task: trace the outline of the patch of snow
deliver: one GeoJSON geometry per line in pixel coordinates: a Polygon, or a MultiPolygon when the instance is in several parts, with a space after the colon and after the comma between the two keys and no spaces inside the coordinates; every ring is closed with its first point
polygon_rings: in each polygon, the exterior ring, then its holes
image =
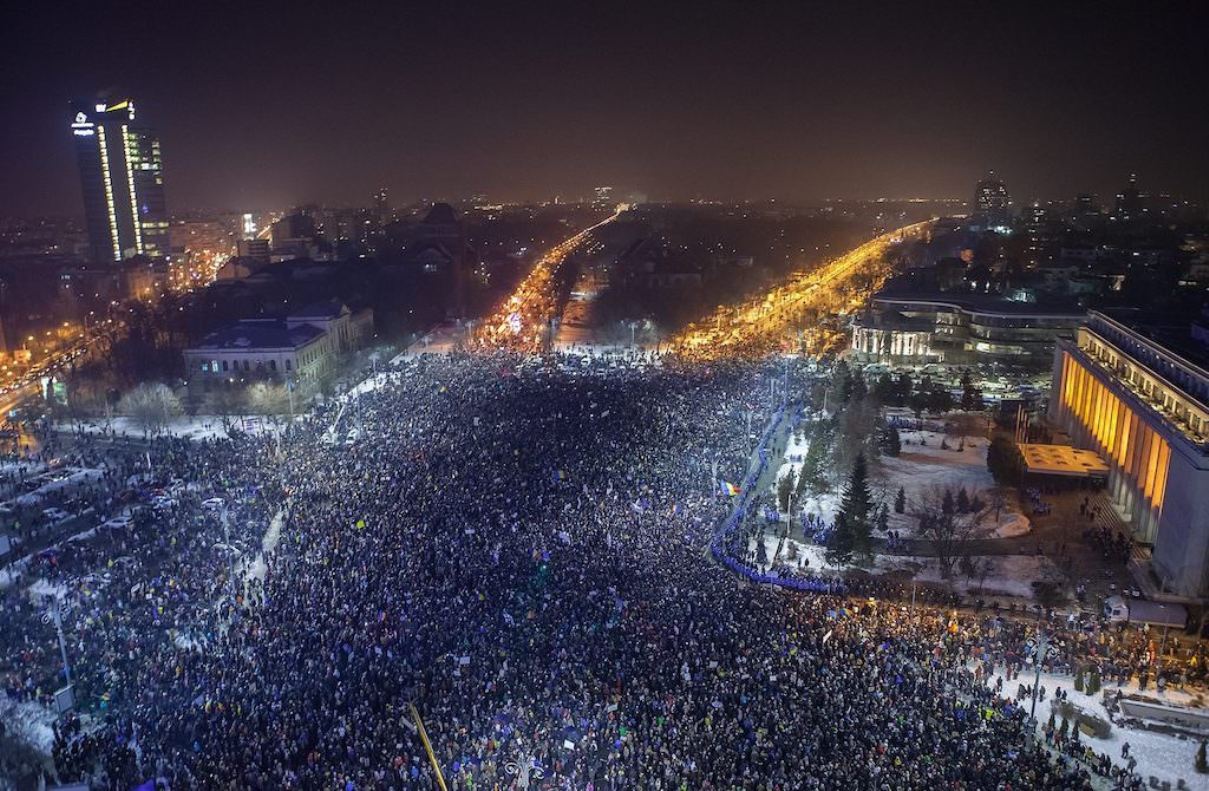
{"type": "Polygon", "coordinates": [[[44,755],[49,756],[53,747],[54,737],[52,724],[55,718],[51,712],[35,702],[29,701],[17,702],[4,696],[0,696],[0,722],[4,722],[7,728],[20,739],[44,755]]]}
{"type": "MultiPolygon", "coordinates": [[[[1154,776],[1175,788],[1178,779],[1182,778],[1191,790],[1209,791],[1209,776],[1196,774],[1194,766],[1199,741],[1141,729],[1125,728],[1114,724],[1110,735],[1106,740],[1080,733],[1080,739],[1098,753],[1106,753],[1119,765],[1125,764],[1120,752],[1127,741],[1130,745],[1130,754],[1138,760],[1135,770],[1149,787],[1149,777],[1154,776]]],[[[1102,702],[1103,691],[1122,689],[1126,694],[1138,692],[1136,681],[1125,687],[1107,684],[1094,696],[1073,689],[1073,677],[1042,672],[1041,683],[1047,690],[1046,702],[1039,702],[1037,708],[1038,734],[1047,721],[1052,707],[1053,693],[1059,688],[1065,691],[1069,701],[1087,713],[1107,720],[1108,716],[1102,702]]],[[[1014,682],[1004,681],[1004,694],[1015,697],[1018,683],[1033,684],[1034,675],[1025,668],[1014,682]]],[[[1174,702],[1170,689],[1162,696],[1169,702],[1174,702]]],[[[992,686],[1002,674],[997,673],[989,679],[992,686]]],[[[1158,697],[1152,688],[1144,693],[1158,697]]],[[[1180,698],[1191,698],[1185,693],[1176,693],[1180,698]]]]}
{"type": "MultiPolygon", "coordinates": [[[[200,440],[205,439],[224,439],[229,437],[221,416],[180,416],[171,420],[163,432],[173,436],[200,440]]],[[[142,438],[143,429],[131,418],[119,415],[106,422],[87,421],[78,425],[86,433],[99,434],[112,432],[120,436],[142,438]]],[[[275,429],[267,416],[250,415],[245,417],[232,417],[227,419],[229,423],[233,424],[234,430],[252,434],[273,433],[275,429]]],[[[60,426],[60,430],[67,431],[72,430],[72,426],[65,424],[60,426]]]]}
{"type": "MultiPolygon", "coordinates": [[[[782,539],[777,535],[765,533],[763,537],[766,555],[770,563],[784,563],[791,566],[801,566],[801,558],[808,562],[801,569],[806,572],[836,574],[851,570],[863,570],[873,575],[904,574],[918,582],[943,583],[964,595],[1007,596],[1031,599],[1034,594],[1032,583],[1036,581],[1061,582],[1066,578],[1047,556],[1027,555],[1004,555],[972,556],[979,569],[986,567],[985,577],[981,572],[968,579],[955,567],[949,579],[943,578],[937,558],[922,556],[875,554],[870,565],[837,566],[826,562],[824,546],[803,543],[794,539],[782,539]],[[790,546],[796,556],[790,560],[790,546]],[[779,546],[782,554],[776,555],[779,546]]],[[[756,547],[753,539],[748,550],[756,547]]]]}

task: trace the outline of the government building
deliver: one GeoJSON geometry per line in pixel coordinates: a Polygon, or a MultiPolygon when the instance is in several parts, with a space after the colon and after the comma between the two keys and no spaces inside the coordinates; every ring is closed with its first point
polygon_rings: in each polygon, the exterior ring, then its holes
{"type": "Polygon", "coordinates": [[[939,363],[964,365],[991,362],[1043,371],[1050,366],[1056,339],[1072,336],[1086,313],[1077,308],[1053,308],[1006,300],[993,295],[895,292],[884,291],[873,297],[871,308],[854,319],[851,352],[856,360],[896,364],[939,363]]]}
{"type": "Polygon", "coordinates": [[[1142,320],[1136,312],[1109,313],[1093,311],[1071,340],[1059,339],[1055,352],[1049,418],[1056,428],[1069,434],[1076,445],[1096,451],[1108,463],[1108,488],[1115,509],[1130,527],[1134,540],[1151,548],[1149,571],[1162,592],[1189,597],[1202,597],[1209,593],[1209,360],[1209,347],[1197,341],[1187,325],[1172,327],[1142,320]]]}

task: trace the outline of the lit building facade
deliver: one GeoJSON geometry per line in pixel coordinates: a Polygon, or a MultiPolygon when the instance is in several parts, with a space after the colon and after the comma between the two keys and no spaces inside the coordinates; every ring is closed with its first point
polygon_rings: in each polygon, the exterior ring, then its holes
{"type": "Polygon", "coordinates": [[[976,294],[883,292],[874,297],[872,309],[854,320],[851,349],[859,358],[884,362],[941,362],[955,364],[995,362],[1043,371],[1050,365],[1056,340],[1072,336],[1086,314],[1079,309],[1061,310],[976,294]]]}
{"type": "Polygon", "coordinates": [[[116,102],[77,102],[72,105],[73,116],[71,126],[80,171],[91,258],[96,262],[116,262],[135,255],[159,257],[169,254],[169,229],[164,197],[162,163],[159,140],[150,129],[137,122],[133,102],[127,99],[116,102]]]}
{"type": "Polygon", "coordinates": [[[1189,358],[1189,352],[1180,352],[1103,313],[1093,312],[1072,341],[1060,341],[1055,354],[1049,418],[1080,446],[1096,450],[1109,464],[1108,488],[1116,510],[1129,525],[1135,540],[1152,547],[1151,570],[1165,591],[1188,597],[1203,597],[1209,589],[1209,371],[1189,358]]]}
{"type": "Polygon", "coordinates": [[[972,205],[972,213],[986,219],[989,226],[1007,226],[1011,218],[1010,196],[1006,185],[996,177],[994,171],[990,171],[987,176],[976,184],[975,194],[972,205]]]}

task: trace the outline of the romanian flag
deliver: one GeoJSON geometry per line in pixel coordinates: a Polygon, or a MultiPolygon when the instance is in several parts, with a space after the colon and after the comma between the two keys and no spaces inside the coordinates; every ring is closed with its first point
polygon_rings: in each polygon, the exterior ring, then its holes
{"type": "Polygon", "coordinates": [[[733,497],[738,495],[741,493],[741,489],[730,482],[724,481],[719,482],[720,489],[723,495],[733,497]]]}

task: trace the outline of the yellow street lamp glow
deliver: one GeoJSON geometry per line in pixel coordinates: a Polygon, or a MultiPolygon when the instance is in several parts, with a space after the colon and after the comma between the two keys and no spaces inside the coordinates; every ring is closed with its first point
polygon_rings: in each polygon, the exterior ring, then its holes
{"type": "Polygon", "coordinates": [[[812,270],[795,273],[783,284],[740,305],[721,307],[710,317],[690,325],[670,342],[669,351],[686,359],[704,361],[736,357],[758,359],[780,348],[796,328],[801,332],[801,340],[809,353],[820,354],[834,349],[843,341],[843,334],[836,329],[819,325],[808,320],[812,315],[852,313],[863,305],[867,294],[879,288],[891,272],[885,254],[894,243],[926,234],[933,224],[931,220],[904,227],[878,237],[812,270]],[[852,288],[859,275],[868,279],[868,288],[852,288]]]}

